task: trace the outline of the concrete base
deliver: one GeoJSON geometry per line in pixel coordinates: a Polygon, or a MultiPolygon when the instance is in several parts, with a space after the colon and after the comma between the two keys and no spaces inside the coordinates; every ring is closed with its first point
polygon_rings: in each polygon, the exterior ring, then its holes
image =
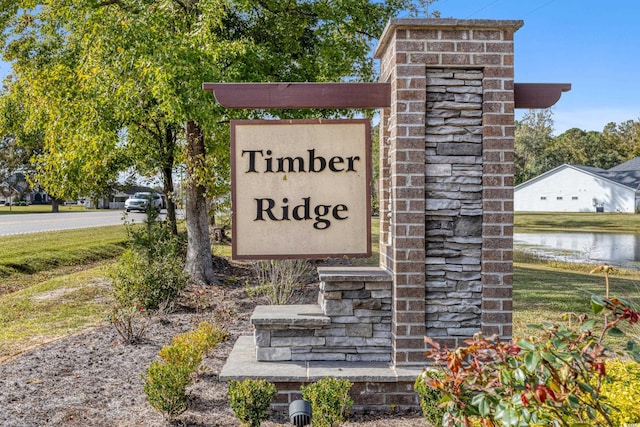
{"type": "Polygon", "coordinates": [[[284,410],[292,400],[301,399],[300,386],[317,381],[325,377],[332,377],[352,381],[351,395],[354,400],[354,411],[361,412],[392,411],[412,411],[419,408],[418,396],[413,389],[413,383],[422,370],[417,368],[398,368],[387,363],[373,362],[292,361],[280,362],[257,362],[256,357],[256,349],[253,336],[243,336],[238,339],[219,376],[221,381],[240,380],[245,378],[264,379],[274,383],[280,392],[272,405],[275,410],[284,410]]]}

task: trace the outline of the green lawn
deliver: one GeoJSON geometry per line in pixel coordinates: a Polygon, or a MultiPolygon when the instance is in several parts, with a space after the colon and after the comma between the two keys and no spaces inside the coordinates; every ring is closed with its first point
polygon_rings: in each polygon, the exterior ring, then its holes
{"type": "MultiPolygon", "coordinates": [[[[513,321],[514,335],[522,337],[533,333],[526,325],[539,323],[543,321],[553,322],[560,321],[565,313],[571,313],[590,314],[590,294],[598,294],[604,296],[605,292],[604,277],[600,274],[591,274],[580,271],[557,268],[553,268],[543,264],[525,264],[515,263],[514,268],[514,282],[513,309],[514,317],[513,321]]],[[[640,272],[621,272],[621,275],[614,275],[610,277],[610,288],[611,296],[627,299],[640,307],[640,272]]],[[[640,340],[640,325],[629,330],[636,338],[640,340]]]]}
{"type": "Polygon", "coordinates": [[[623,232],[640,233],[640,215],[636,214],[620,213],[575,213],[555,212],[551,213],[547,212],[524,212],[526,213],[515,213],[515,225],[516,231],[531,231],[535,230],[544,231],[569,231],[573,230],[588,231],[617,232],[623,232]]]}
{"type": "MultiPolygon", "coordinates": [[[[0,206],[0,215],[19,214],[46,213],[51,213],[51,205],[30,205],[28,206],[0,206]]],[[[73,205],[60,205],[59,208],[59,212],[86,212],[95,211],[87,209],[83,206],[73,205]]]]}
{"type": "MultiPolygon", "coordinates": [[[[514,251],[514,335],[522,336],[532,332],[525,325],[544,321],[559,321],[565,313],[572,312],[589,314],[590,308],[589,302],[591,293],[604,294],[604,278],[600,275],[588,273],[596,265],[583,265],[538,259],[530,254],[514,251]]],[[[587,231],[640,233],[640,215],[619,213],[555,213],[516,213],[515,218],[516,231],[569,231],[574,230],[587,231]]],[[[628,299],[640,309],[640,271],[618,271],[611,279],[611,295],[628,299]]],[[[640,325],[636,325],[628,331],[636,340],[640,340],[640,325]]]]}
{"type": "Polygon", "coordinates": [[[103,278],[106,273],[106,265],[53,278],[40,282],[21,290],[0,296],[0,358],[0,362],[33,347],[105,322],[108,309],[106,296],[108,291],[108,286],[103,278]]]}
{"type": "Polygon", "coordinates": [[[16,236],[0,236],[0,294],[8,288],[12,289],[21,288],[28,286],[30,275],[50,271],[65,266],[81,265],[107,259],[112,259],[121,254],[124,250],[127,239],[126,229],[124,225],[119,225],[82,229],[66,230],[44,233],[35,233],[16,236]]]}

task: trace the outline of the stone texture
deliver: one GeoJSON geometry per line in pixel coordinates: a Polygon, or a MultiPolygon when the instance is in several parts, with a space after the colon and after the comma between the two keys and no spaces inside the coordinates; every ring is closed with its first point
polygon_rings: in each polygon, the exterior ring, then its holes
{"type": "Polygon", "coordinates": [[[328,300],[324,301],[322,308],[324,314],[330,317],[333,316],[349,316],[353,314],[353,300],[341,300],[328,300]]]}
{"type": "Polygon", "coordinates": [[[373,329],[372,324],[351,324],[346,326],[346,334],[350,337],[363,337],[367,338],[373,336],[373,329]]]}
{"type": "Polygon", "coordinates": [[[253,325],[259,325],[274,326],[281,325],[296,326],[319,327],[330,323],[330,317],[324,316],[319,306],[311,304],[312,305],[294,305],[272,306],[257,306],[250,320],[253,325]]]}
{"type": "Polygon", "coordinates": [[[391,276],[385,271],[379,268],[357,268],[351,271],[347,268],[323,268],[320,276],[323,280],[320,285],[319,305],[283,306],[258,306],[252,317],[252,322],[255,326],[254,339],[257,346],[257,355],[263,360],[330,360],[354,360],[351,355],[359,360],[391,360],[391,339],[392,287],[391,276]],[[289,349],[287,353],[278,349],[289,349]]]}
{"type": "Polygon", "coordinates": [[[281,348],[269,347],[265,348],[257,347],[256,350],[256,357],[257,361],[291,361],[291,349],[287,347],[279,347],[281,348]]]}
{"type": "Polygon", "coordinates": [[[481,323],[481,311],[466,308],[480,306],[482,299],[481,286],[479,286],[482,249],[482,205],[483,189],[481,179],[483,172],[482,116],[483,103],[482,71],[451,68],[427,68],[427,81],[438,86],[435,91],[438,95],[433,102],[427,101],[426,117],[445,117],[443,126],[434,121],[426,121],[426,143],[435,143],[432,157],[427,155],[425,181],[426,209],[425,223],[427,246],[425,262],[426,290],[425,305],[427,334],[431,336],[448,336],[450,331],[459,330],[453,336],[462,336],[472,328],[479,330],[481,323]],[[447,164],[451,172],[448,176],[431,173],[443,164],[447,164]],[[474,265],[479,271],[467,271],[474,265]],[[476,287],[467,284],[476,282],[476,287]]]}

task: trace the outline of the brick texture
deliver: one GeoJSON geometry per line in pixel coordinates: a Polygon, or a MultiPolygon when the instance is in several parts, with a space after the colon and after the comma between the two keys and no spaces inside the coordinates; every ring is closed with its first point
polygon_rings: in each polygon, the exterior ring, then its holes
{"type": "Polygon", "coordinates": [[[475,332],[496,333],[506,339],[511,335],[512,256],[513,230],[513,137],[514,133],[513,64],[513,33],[522,25],[522,21],[499,21],[440,19],[393,19],[382,37],[375,54],[381,61],[381,80],[390,83],[392,88],[392,105],[381,113],[380,145],[381,266],[393,273],[393,304],[392,331],[393,359],[396,365],[424,364],[419,338],[425,334],[455,346],[475,332]]]}

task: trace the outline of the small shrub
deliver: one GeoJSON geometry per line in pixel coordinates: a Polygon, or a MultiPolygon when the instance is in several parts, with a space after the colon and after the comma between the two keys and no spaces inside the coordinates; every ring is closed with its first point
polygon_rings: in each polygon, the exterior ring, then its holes
{"type": "Polygon", "coordinates": [[[187,285],[188,279],[183,270],[183,263],[185,251],[185,245],[180,236],[172,235],[170,227],[167,223],[158,220],[158,213],[153,209],[149,209],[144,225],[134,226],[126,222],[130,248],[123,254],[118,262],[111,270],[109,274],[113,283],[112,297],[116,301],[118,308],[125,308],[131,306],[142,307],[149,311],[168,306],[187,285]]]}
{"type": "Polygon", "coordinates": [[[165,413],[169,420],[173,420],[177,416],[186,411],[188,397],[186,393],[186,388],[191,382],[191,376],[193,372],[188,366],[163,363],[159,361],[153,361],[147,370],[145,379],[144,389],[148,402],[155,408],[165,413]]]}
{"type": "Polygon", "coordinates": [[[202,359],[207,352],[214,348],[220,343],[226,340],[227,334],[223,331],[206,322],[201,322],[197,329],[180,334],[174,337],[172,345],[163,347],[159,353],[159,356],[165,363],[190,367],[191,371],[195,371],[200,364],[202,359]]]}
{"type": "Polygon", "coordinates": [[[148,310],[154,310],[174,300],[180,292],[186,287],[188,279],[184,272],[181,259],[174,256],[167,256],[150,259],[134,250],[126,250],[109,274],[112,279],[112,296],[121,305],[131,304],[142,307],[148,310]]]}
{"type": "Polygon", "coordinates": [[[258,286],[250,291],[250,295],[263,295],[267,297],[269,304],[276,305],[280,305],[287,304],[291,299],[296,288],[307,280],[314,270],[313,266],[306,260],[295,260],[286,259],[280,260],[259,261],[254,264],[254,268],[258,281],[258,286]]]}
{"type": "Polygon", "coordinates": [[[143,376],[144,384],[144,391],[150,404],[155,408],[163,412],[171,421],[187,409],[187,399],[186,388],[191,382],[202,361],[203,356],[218,344],[226,339],[225,333],[207,322],[201,322],[197,329],[174,337],[172,345],[163,347],[159,354],[162,361],[153,361],[143,376]]]}
{"type": "Polygon", "coordinates": [[[138,307],[133,304],[120,304],[114,300],[108,318],[110,322],[125,342],[130,344],[138,341],[143,338],[149,324],[149,320],[143,307],[138,307]]]}
{"type": "Polygon", "coordinates": [[[424,369],[420,376],[415,380],[414,388],[420,398],[420,404],[425,420],[434,426],[443,426],[443,418],[445,414],[445,410],[439,406],[444,395],[436,389],[426,385],[425,380],[426,378],[435,379],[442,379],[443,375],[439,372],[435,370],[430,370],[424,369]]]}
{"type": "Polygon", "coordinates": [[[327,377],[301,388],[303,399],[311,402],[312,412],[312,425],[315,427],[331,427],[345,421],[347,416],[353,405],[353,401],[349,395],[352,383],[346,379],[340,380],[331,377],[327,377]]]}
{"type": "MultiPolygon", "coordinates": [[[[584,315],[574,317],[576,321],[565,324],[544,323],[529,326],[541,331],[541,335],[509,342],[499,341],[497,336],[489,337],[478,335],[465,341],[466,345],[452,350],[442,348],[436,340],[425,338],[431,349],[426,353],[440,368],[443,377],[419,377],[423,383],[444,395],[445,409],[452,425],[468,427],[476,421],[488,426],[543,425],[555,425],[564,427],[594,425],[617,426],[612,418],[617,406],[624,399],[611,397],[615,394],[613,387],[608,398],[604,391],[610,378],[606,365],[612,351],[602,342],[606,335],[620,336],[624,333],[619,327],[625,324],[634,325],[640,321],[640,313],[632,308],[627,301],[609,296],[609,276],[614,270],[609,266],[601,266],[592,271],[605,273],[605,296],[592,295],[590,303],[593,314],[602,318],[600,330],[596,328],[599,322],[584,315]]],[[[640,348],[631,342],[625,352],[634,360],[633,365],[640,361],[640,348]]]]}
{"type": "Polygon", "coordinates": [[[272,400],[276,396],[277,392],[275,385],[265,380],[254,380],[248,378],[242,381],[229,380],[228,389],[230,403],[236,417],[240,422],[243,427],[259,427],[262,421],[268,419],[268,410],[272,400]]]}

